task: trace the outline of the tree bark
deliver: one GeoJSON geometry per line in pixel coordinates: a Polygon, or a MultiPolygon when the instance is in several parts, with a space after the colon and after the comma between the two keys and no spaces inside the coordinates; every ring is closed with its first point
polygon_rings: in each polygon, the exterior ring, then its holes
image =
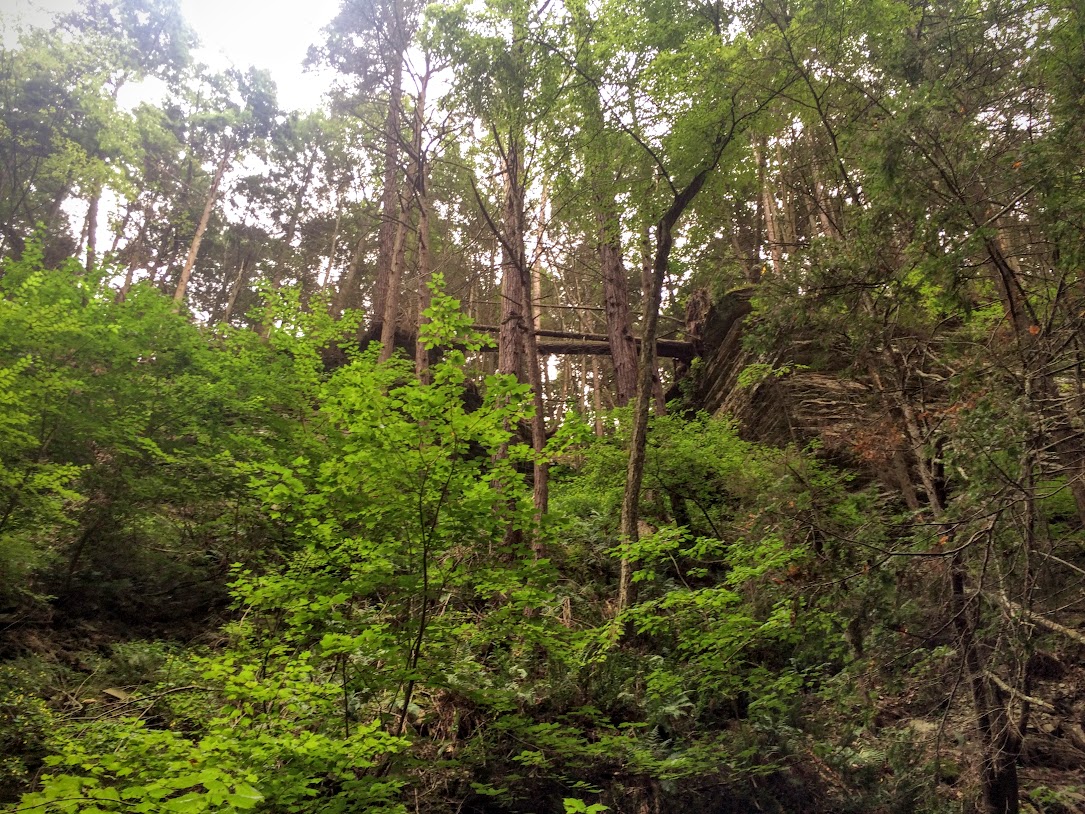
{"type": "Polygon", "coordinates": [[[393,245],[393,262],[388,278],[380,337],[382,346],[380,356],[381,362],[390,359],[394,349],[398,318],[400,289],[406,258],[405,246],[411,217],[412,204],[423,207],[424,182],[420,175],[424,170],[422,135],[428,76],[423,79],[416,102],[412,125],[411,151],[413,160],[407,174],[406,185],[413,195],[402,200],[393,245]]]}
{"type": "Polygon", "coordinates": [[[370,311],[370,336],[380,337],[383,332],[383,324],[397,253],[396,241],[401,219],[401,206],[398,173],[401,135],[400,130],[400,115],[402,104],[402,52],[394,61],[389,94],[389,106],[386,116],[384,130],[384,168],[381,221],[378,233],[378,248],[377,271],[370,311]]]}
{"type": "Polygon", "coordinates": [[[428,72],[422,78],[416,104],[413,143],[415,165],[414,184],[416,205],[418,209],[417,261],[418,265],[418,327],[415,351],[416,374],[421,382],[429,382],[429,352],[421,340],[421,327],[427,320],[425,312],[431,306],[431,292],[429,287],[431,280],[429,245],[429,208],[427,196],[427,159],[422,143],[422,127],[425,111],[428,83],[430,76],[428,72]]]}
{"type": "Polygon", "coordinates": [[[400,214],[400,219],[395,232],[393,244],[393,260],[390,271],[385,280],[387,288],[385,294],[383,316],[376,325],[380,325],[380,336],[381,348],[379,359],[382,362],[390,360],[395,348],[395,338],[398,320],[400,286],[406,254],[405,250],[410,214],[410,206],[404,201],[400,214]]]}
{"type": "Polygon", "coordinates": [[[352,298],[357,271],[366,245],[366,239],[364,235],[359,239],[347,268],[340,280],[337,288],[335,300],[332,309],[333,316],[339,317],[348,306],[348,302],[352,298]]]}
{"type": "MultiPolygon", "coordinates": [[[[656,345],[662,290],[673,245],[673,230],[682,214],[700,191],[718,160],[718,154],[712,162],[700,170],[685,188],[675,194],[671,205],[656,224],[656,245],[649,283],[646,288],[642,321],[642,339],[636,404],[634,412],[625,488],[622,504],[620,534],[625,543],[635,543],[639,538],[639,504],[645,466],[648,419],[653,396],[653,374],[656,368],[656,345]]],[[[632,565],[628,558],[622,558],[616,610],[620,613],[630,606],[635,599],[635,587],[632,581],[632,565]]]]}
{"type": "Polygon", "coordinates": [[[523,218],[524,194],[521,184],[522,169],[518,141],[514,138],[508,143],[505,157],[506,177],[506,189],[503,219],[504,234],[501,250],[501,315],[498,340],[498,373],[515,375],[522,382],[525,378],[524,360],[525,352],[524,336],[527,332],[524,309],[528,289],[524,285],[523,267],[525,263],[523,240],[524,228],[523,218]]]}
{"type": "Polygon", "coordinates": [[[183,301],[203,236],[207,228],[222,179],[229,164],[232,153],[232,143],[228,141],[224,148],[222,156],[216,169],[201,218],[191,244],[176,288],[173,297],[174,301],[179,304],[183,301]]]}
{"type": "Polygon", "coordinates": [[[420,195],[417,203],[419,211],[418,228],[418,317],[419,329],[415,352],[416,372],[419,379],[424,382],[429,382],[429,352],[421,340],[421,327],[428,320],[424,312],[430,308],[432,298],[429,286],[431,281],[429,250],[429,219],[428,204],[424,196],[424,183],[420,183],[420,195]]]}
{"type": "Polygon", "coordinates": [[[242,257],[239,266],[237,276],[231,289],[227,304],[220,322],[228,323],[233,312],[240,291],[243,286],[246,276],[246,258],[242,257]]]}
{"type": "Polygon", "coordinates": [[[101,195],[101,186],[96,186],[90,200],[87,217],[87,223],[88,229],[85,266],[87,275],[91,275],[94,271],[97,263],[97,234],[99,210],[101,195]]]}
{"type": "Polygon", "coordinates": [[[615,372],[616,403],[620,406],[627,404],[636,394],[637,380],[637,353],[633,335],[628,282],[622,259],[619,218],[613,202],[604,203],[600,201],[597,210],[600,266],[602,277],[608,340],[615,372]]]}
{"type": "Polygon", "coordinates": [[[774,272],[779,273],[783,264],[782,236],[780,226],[780,215],[778,206],[768,180],[767,160],[764,154],[765,150],[764,138],[754,148],[754,154],[759,167],[759,176],[762,180],[760,192],[761,205],[763,209],[767,242],[774,272]]]}

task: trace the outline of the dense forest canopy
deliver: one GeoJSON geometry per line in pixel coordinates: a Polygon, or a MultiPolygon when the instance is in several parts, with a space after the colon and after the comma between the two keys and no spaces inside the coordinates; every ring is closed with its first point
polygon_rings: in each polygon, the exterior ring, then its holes
{"type": "Polygon", "coordinates": [[[177,0],[87,0],[46,27],[23,28],[0,53],[0,806],[11,812],[624,812],[1074,812],[1085,808],[1085,11],[1070,0],[596,0],[344,0],[307,59],[337,79],[312,111],[284,111],[265,67],[208,68],[177,0]]]}

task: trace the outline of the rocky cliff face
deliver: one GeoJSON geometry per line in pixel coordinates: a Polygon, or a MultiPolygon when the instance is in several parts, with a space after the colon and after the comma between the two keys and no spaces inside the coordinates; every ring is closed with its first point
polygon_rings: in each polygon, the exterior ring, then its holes
{"type": "Polygon", "coordinates": [[[690,319],[687,329],[700,354],[700,361],[693,366],[683,387],[692,406],[718,416],[729,416],[738,422],[741,435],[750,440],[778,446],[817,444],[825,456],[846,467],[856,469],[894,489],[900,486],[907,453],[872,385],[850,369],[853,359],[828,359],[813,352],[813,341],[802,336],[782,337],[770,351],[753,351],[744,342],[753,310],[750,302],[757,290],[751,286],[730,292],[703,311],[703,317],[690,319]]]}
{"type": "Polygon", "coordinates": [[[873,391],[861,381],[840,375],[849,360],[831,366],[810,357],[802,337],[791,337],[770,352],[750,351],[743,343],[755,288],[749,287],[730,292],[710,308],[703,321],[702,335],[693,337],[701,353],[701,363],[692,372],[693,403],[714,415],[729,415],[739,422],[743,434],[754,440],[775,444],[821,442],[826,450],[843,451],[849,448],[861,428],[870,424],[875,401],[873,391]]]}

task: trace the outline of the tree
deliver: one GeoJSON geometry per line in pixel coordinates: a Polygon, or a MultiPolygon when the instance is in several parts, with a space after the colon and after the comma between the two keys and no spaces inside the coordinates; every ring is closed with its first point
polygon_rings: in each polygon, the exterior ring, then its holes
{"type": "Polygon", "coordinates": [[[488,4],[474,13],[464,5],[443,9],[430,8],[435,49],[451,61],[468,66],[458,78],[455,92],[468,113],[479,118],[487,130],[503,179],[499,217],[491,214],[477,183],[472,181],[477,201],[501,249],[501,305],[498,371],[528,380],[535,395],[535,414],[532,421],[535,502],[538,513],[545,513],[547,502],[547,465],[543,457],[546,438],[544,394],[535,337],[535,322],[531,294],[531,266],[527,257],[525,200],[530,184],[529,156],[532,122],[544,115],[560,88],[555,64],[545,48],[539,46],[540,32],[554,23],[548,7],[516,2],[488,4]],[[496,81],[485,83],[485,76],[495,77],[496,81]]]}
{"type": "MultiPolygon", "coordinates": [[[[383,180],[376,274],[371,303],[369,333],[374,338],[380,337],[389,297],[398,298],[398,290],[392,292],[393,282],[400,279],[403,256],[395,243],[399,225],[407,217],[400,203],[410,195],[402,196],[401,161],[404,141],[402,133],[404,64],[418,27],[423,6],[415,0],[344,0],[336,17],[327,29],[328,41],[320,48],[311,50],[309,59],[327,62],[357,83],[351,91],[361,97],[383,95],[385,108],[381,131],[379,152],[383,169],[383,180]]],[[[355,292],[348,292],[347,305],[355,307],[361,304],[355,292]]]]}
{"type": "Polygon", "coordinates": [[[915,542],[921,557],[944,558],[948,618],[975,719],[980,785],[985,810],[1001,814],[1020,810],[1017,762],[1035,709],[1028,654],[1036,645],[1036,626],[1049,622],[1035,589],[1036,581],[1057,580],[1048,552],[1055,542],[1042,527],[1043,483],[1060,482],[1081,507],[1082,438],[1067,408],[1073,398],[1054,372],[1072,363],[1066,354],[1080,328],[1068,310],[1077,277],[1054,257],[1036,191],[1049,186],[1030,163],[1057,117],[1037,73],[1042,63],[1024,56],[1063,20],[1025,7],[955,5],[932,12],[901,5],[860,3],[827,20],[824,8],[761,6],[781,38],[780,56],[799,77],[794,95],[803,135],[780,139],[809,158],[806,167],[782,166],[797,194],[790,205],[810,217],[793,216],[789,252],[773,258],[786,286],[806,290],[797,322],[850,345],[843,353],[861,359],[866,377],[899,441],[890,442],[902,499],[936,530],[934,538],[918,527],[915,542]],[[988,412],[996,404],[1015,418],[995,428],[988,412]],[[997,452],[978,446],[983,433],[998,435],[997,452]],[[882,26],[887,16],[900,21],[891,31],[882,26]],[[1000,32],[997,43],[986,36],[993,24],[1000,32]],[[851,311],[850,325],[841,326],[838,315],[851,311]],[[834,33],[831,49],[822,37],[830,28],[834,33]],[[850,79],[865,65],[863,80],[850,79]]]}
{"type": "MultiPolygon", "coordinates": [[[[631,125],[618,118],[618,126],[641,147],[643,160],[651,165],[654,178],[648,188],[663,186],[669,191],[651,195],[644,217],[654,219],[654,249],[646,269],[637,388],[621,526],[623,539],[637,540],[639,505],[645,457],[648,417],[654,394],[658,324],[664,282],[669,270],[676,225],[719,164],[732,140],[773,97],[773,90],[751,91],[754,60],[743,36],[726,37],[714,26],[702,27],[702,21],[673,9],[650,8],[643,13],[618,3],[603,11],[611,29],[606,35],[623,44],[612,49],[611,60],[640,67],[613,106],[623,105],[631,114],[631,125]],[[685,67],[696,56],[702,86],[716,90],[691,104],[683,117],[675,119],[664,133],[653,132],[655,112],[663,101],[657,94],[671,91],[675,81],[691,81],[672,72],[680,64],[685,67]],[[664,42],[676,52],[661,52],[659,46],[664,42]],[[688,54],[684,60],[675,53],[688,54]]],[[[618,612],[628,607],[632,598],[631,566],[627,562],[622,566],[618,596],[618,612]]],[[[588,78],[599,88],[603,83],[602,76],[588,78]]]]}
{"type": "Polygon", "coordinates": [[[207,228],[222,180],[237,151],[245,148],[251,140],[265,137],[277,112],[275,105],[274,84],[267,72],[250,68],[246,74],[234,71],[220,77],[211,78],[207,86],[211,92],[212,115],[217,120],[209,122],[205,137],[214,142],[219,157],[209,187],[205,202],[175,288],[173,298],[178,304],[183,301],[204,234],[207,228]],[[231,89],[236,90],[244,101],[244,108],[234,103],[231,97],[231,89]]]}

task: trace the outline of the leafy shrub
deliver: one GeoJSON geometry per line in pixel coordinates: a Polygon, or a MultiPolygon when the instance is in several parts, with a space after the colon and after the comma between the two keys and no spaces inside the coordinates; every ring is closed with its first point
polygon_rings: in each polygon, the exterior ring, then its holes
{"type": "Polygon", "coordinates": [[[9,801],[26,786],[48,752],[47,741],[56,721],[46,703],[39,696],[41,682],[25,671],[10,665],[0,665],[0,803],[9,801]]]}

